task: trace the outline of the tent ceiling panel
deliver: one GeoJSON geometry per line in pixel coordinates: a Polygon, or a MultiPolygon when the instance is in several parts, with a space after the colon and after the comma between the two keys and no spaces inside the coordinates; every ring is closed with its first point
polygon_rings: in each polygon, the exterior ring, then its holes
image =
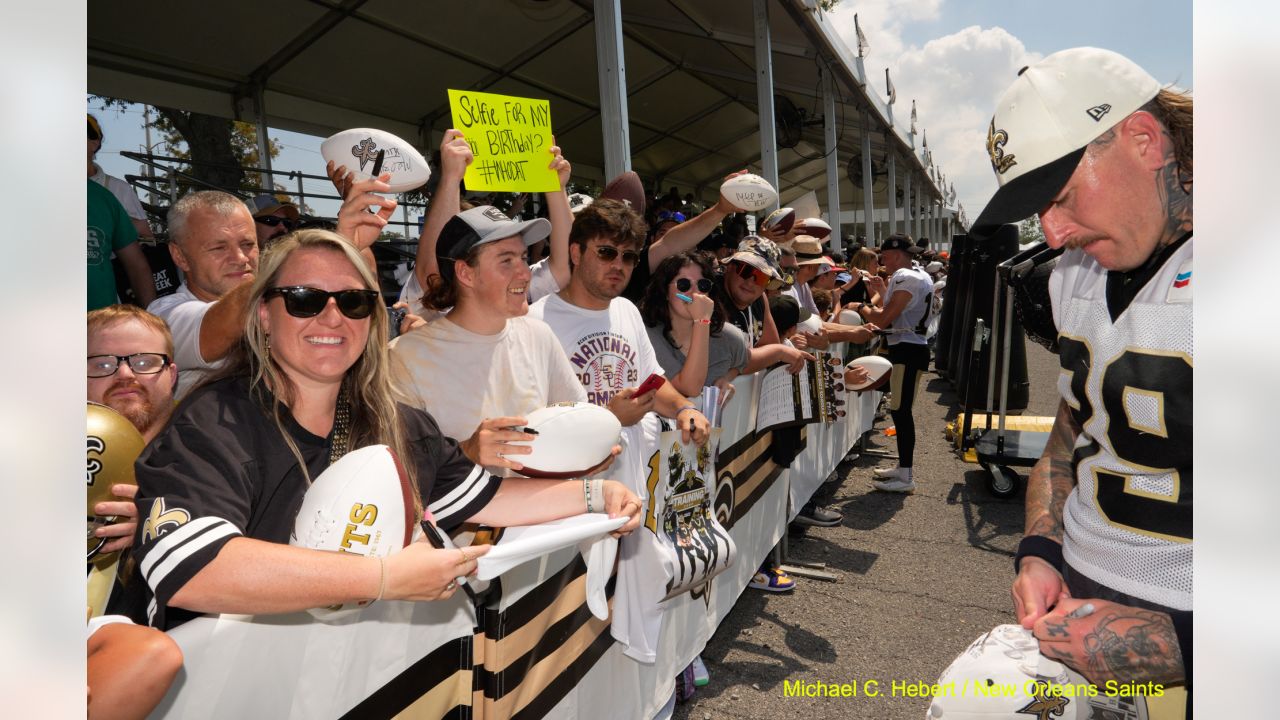
{"type": "MultiPolygon", "coordinates": [[[[439,141],[419,133],[424,127],[439,132],[449,125],[446,89],[472,89],[551,100],[555,131],[578,175],[598,183],[604,164],[592,0],[470,0],[464,3],[427,3],[404,0],[275,0],[268,8],[249,0],[197,3],[131,0],[88,4],[88,84],[91,92],[229,117],[253,119],[252,88],[263,84],[267,122],[274,127],[323,135],[351,126],[378,126],[423,146],[439,141]]],[[[633,167],[649,182],[680,185],[682,191],[700,189],[703,200],[713,200],[723,174],[747,166],[760,169],[753,13],[747,1],[728,8],[721,0],[621,0],[633,167]]],[[[774,88],[813,118],[821,116],[818,77],[818,53],[841,53],[826,22],[801,0],[769,0],[774,88]]],[[[873,123],[885,113],[882,100],[865,98],[848,80],[857,73],[841,70],[838,85],[839,158],[842,201],[849,210],[861,197],[844,176],[846,159],[860,152],[861,107],[872,107],[873,123]]],[[[781,150],[782,184],[823,191],[825,163],[781,150]]],[[[916,163],[901,147],[901,135],[888,138],[877,124],[871,132],[876,159],[881,162],[889,145],[898,148],[900,174],[916,163]]],[[[826,149],[821,125],[813,125],[802,132],[801,152],[816,158],[826,149]]]]}

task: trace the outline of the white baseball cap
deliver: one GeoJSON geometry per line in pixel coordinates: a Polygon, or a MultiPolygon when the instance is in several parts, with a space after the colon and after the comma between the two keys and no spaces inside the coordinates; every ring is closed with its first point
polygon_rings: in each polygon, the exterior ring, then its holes
{"type": "Polygon", "coordinates": [[[1088,144],[1155,97],[1162,87],[1157,80],[1128,58],[1111,51],[1088,47],[1059,51],[1020,71],[1017,78],[999,100],[989,128],[986,146],[1000,187],[973,225],[992,226],[1022,220],[1042,210],[1071,178],[1088,144]]]}

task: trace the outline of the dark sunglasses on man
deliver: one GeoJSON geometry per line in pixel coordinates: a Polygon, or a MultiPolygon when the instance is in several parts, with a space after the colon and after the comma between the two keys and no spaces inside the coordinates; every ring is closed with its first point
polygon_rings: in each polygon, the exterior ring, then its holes
{"type": "Polygon", "coordinates": [[[335,291],[328,291],[304,286],[273,287],[264,293],[264,299],[270,299],[278,296],[284,299],[286,312],[293,317],[304,318],[314,317],[323,312],[331,297],[335,299],[339,311],[349,319],[357,320],[369,317],[379,302],[379,293],[373,290],[361,289],[351,289],[335,291]]]}
{"type": "MultiPolygon", "coordinates": [[[[688,278],[681,277],[676,280],[676,288],[678,292],[684,293],[688,293],[695,284],[688,278]]],[[[697,292],[705,295],[710,293],[713,287],[712,281],[705,278],[701,278],[696,281],[697,292]]]]}
{"type": "Polygon", "coordinates": [[[271,215],[254,218],[256,222],[272,227],[283,225],[287,231],[291,232],[298,227],[298,222],[292,220],[288,218],[271,215]]]}
{"type": "Polygon", "coordinates": [[[738,275],[742,278],[753,282],[760,287],[766,287],[772,278],[769,274],[749,264],[740,262],[735,262],[738,275]]]}
{"type": "Polygon", "coordinates": [[[594,251],[601,260],[605,262],[612,262],[621,254],[623,264],[629,266],[634,266],[638,263],[639,257],[639,253],[633,250],[625,250],[619,251],[616,247],[609,245],[599,245],[594,247],[594,251]]]}

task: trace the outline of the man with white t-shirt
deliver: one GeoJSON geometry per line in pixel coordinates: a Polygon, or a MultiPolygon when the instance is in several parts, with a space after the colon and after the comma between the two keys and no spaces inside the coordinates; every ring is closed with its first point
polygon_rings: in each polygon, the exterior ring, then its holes
{"type": "Polygon", "coordinates": [[[188,194],[171,207],[168,214],[169,246],[174,262],[184,273],[184,282],[175,293],[156,299],[146,309],[166,321],[172,332],[174,343],[174,360],[180,370],[176,395],[179,399],[205,375],[218,368],[222,358],[241,337],[250,288],[257,270],[259,249],[254,220],[244,202],[231,194],[219,191],[201,191],[188,194]]]}
{"type": "Polygon", "coordinates": [[[588,401],[611,409],[625,427],[635,425],[649,411],[676,420],[687,442],[690,435],[701,445],[708,433],[708,421],[680,392],[666,382],[654,392],[637,397],[634,390],[651,374],[664,374],[656,358],[639,310],[629,301],[620,297],[639,258],[638,247],[644,235],[644,221],[623,202],[601,199],[579,213],[573,224],[569,248],[572,269],[569,283],[560,293],[543,298],[530,307],[530,314],[545,321],[557,335],[573,370],[586,389],[588,401]]]}
{"type": "Polygon", "coordinates": [[[899,461],[897,466],[873,471],[879,479],[872,483],[876,489],[889,492],[912,493],[916,487],[912,474],[915,434],[912,410],[919,380],[928,367],[929,351],[925,336],[932,303],[933,284],[928,274],[912,265],[912,259],[920,250],[906,234],[896,233],[886,239],[881,248],[881,261],[891,274],[887,289],[880,289],[880,283],[871,285],[884,300],[883,308],[856,302],[852,308],[866,321],[888,329],[889,358],[892,363],[890,412],[895,424],[899,461]]]}
{"type": "Polygon", "coordinates": [[[519,455],[532,451],[528,446],[506,444],[535,438],[511,428],[523,426],[526,414],[552,403],[569,401],[586,402],[586,396],[556,337],[544,322],[528,316],[527,292],[531,271],[524,258],[528,246],[547,237],[552,226],[545,218],[517,223],[492,206],[479,206],[455,215],[443,227],[435,245],[440,274],[424,299],[431,307],[451,308],[446,314],[396,339],[391,345],[393,384],[416,406],[432,414],[446,435],[456,438],[469,458],[493,471],[499,468],[520,470],[519,455]]]}
{"type": "MultiPolygon", "coordinates": [[[[590,403],[608,407],[623,425],[623,453],[611,469],[611,476],[627,485],[643,502],[650,502],[645,482],[648,460],[657,452],[661,429],[654,413],[674,420],[685,442],[706,443],[710,429],[706,417],[664,378],[658,390],[636,396],[637,387],[653,374],[663,375],[638,308],[621,296],[638,261],[645,230],[643,219],[625,202],[600,198],[577,214],[568,242],[572,272],[567,286],[559,293],[546,296],[532,305],[529,314],[545,321],[554,331],[590,403]]],[[[654,662],[661,614],[662,581],[654,576],[663,568],[653,534],[641,532],[622,540],[611,632],[624,647],[624,653],[642,662],[654,662]]]]}

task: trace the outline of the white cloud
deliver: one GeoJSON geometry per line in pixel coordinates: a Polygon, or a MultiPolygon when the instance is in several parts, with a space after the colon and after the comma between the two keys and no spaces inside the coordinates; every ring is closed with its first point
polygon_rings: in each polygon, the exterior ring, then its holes
{"type": "Polygon", "coordinates": [[[906,118],[913,98],[918,104],[918,129],[926,130],[934,160],[954,187],[970,221],[974,220],[997,188],[985,148],[986,130],[997,99],[1014,78],[1019,69],[1040,59],[1040,54],[1028,52],[1022,42],[1002,28],[971,26],[927,42],[922,48],[902,41],[903,27],[909,23],[937,19],[942,0],[914,0],[907,2],[883,0],[857,3],[855,7],[839,6],[831,18],[850,49],[857,49],[853,18],[854,10],[871,49],[865,60],[871,86],[885,99],[882,75],[884,67],[889,67],[898,96],[897,115],[906,118]]]}

